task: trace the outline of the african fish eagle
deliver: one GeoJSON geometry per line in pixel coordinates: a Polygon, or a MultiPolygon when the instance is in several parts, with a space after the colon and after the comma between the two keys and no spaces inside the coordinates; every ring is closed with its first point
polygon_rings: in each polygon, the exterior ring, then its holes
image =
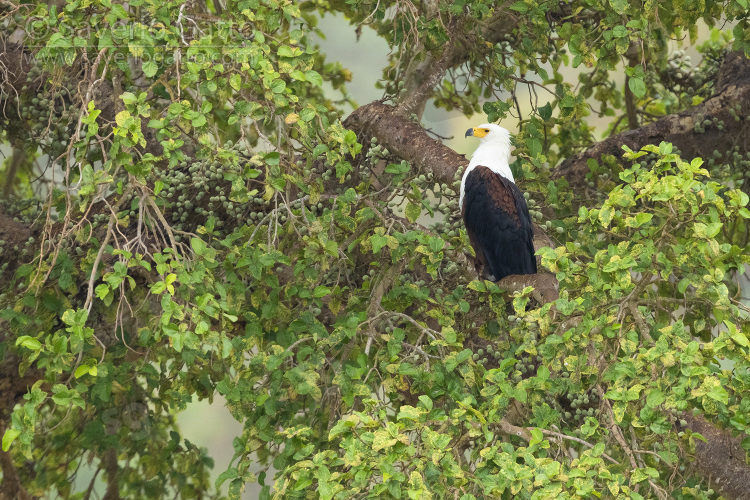
{"type": "Polygon", "coordinates": [[[459,204],[469,240],[475,251],[478,272],[493,282],[514,274],[535,274],[537,270],[533,240],[532,223],[524,196],[516,186],[509,164],[511,146],[509,131],[495,124],[485,124],[467,130],[465,137],[472,136],[480,138],[480,143],[472,156],[468,167],[462,176],[459,204]]]}

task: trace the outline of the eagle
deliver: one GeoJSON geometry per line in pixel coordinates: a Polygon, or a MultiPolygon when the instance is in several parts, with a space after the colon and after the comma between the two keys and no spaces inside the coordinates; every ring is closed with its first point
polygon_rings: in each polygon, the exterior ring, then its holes
{"type": "Polygon", "coordinates": [[[511,147],[509,131],[495,124],[484,124],[467,130],[465,137],[473,136],[480,139],[480,144],[474,152],[461,180],[459,205],[470,243],[476,254],[475,264],[480,275],[492,281],[498,281],[509,275],[538,273],[534,249],[532,223],[524,196],[516,185],[509,164],[511,147]]]}

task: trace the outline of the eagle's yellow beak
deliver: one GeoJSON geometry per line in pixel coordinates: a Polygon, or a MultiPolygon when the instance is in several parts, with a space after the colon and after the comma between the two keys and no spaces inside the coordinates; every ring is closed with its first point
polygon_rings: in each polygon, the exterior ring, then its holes
{"type": "Polygon", "coordinates": [[[489,129],[483,128],[474,127],[469,129],[468,129],[465,134],[465,138],[466,137],[472,136],[480,138],[484,137],[489,133],[489,129]]]}

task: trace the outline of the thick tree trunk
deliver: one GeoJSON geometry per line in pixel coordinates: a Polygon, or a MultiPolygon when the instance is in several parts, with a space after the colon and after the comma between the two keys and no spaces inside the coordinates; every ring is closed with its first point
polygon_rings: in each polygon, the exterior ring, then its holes
{"type": "Polygon", "coordinates": [[[695,461],[694,465],[700,472],[702,476],[708,479],[710,485],[727,498],[736,499],[750,499],[750,468],[745,459],[746,452],[741,445],[741,440],[733,437],[730,432],[718,428],[703,418],[690,415],[684,415],[687,425],[692,432],[699,433],[705,438],[706,442],[696,438],[695,461]]]}

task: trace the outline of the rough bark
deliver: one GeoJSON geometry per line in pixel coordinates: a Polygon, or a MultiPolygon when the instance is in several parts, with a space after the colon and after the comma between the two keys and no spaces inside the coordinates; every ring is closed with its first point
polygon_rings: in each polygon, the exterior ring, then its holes
{"type": "Polygon", "coordinates": [[[420,171],[431,171],[438,183],[452,183],[456,172],[459,167],[468,166],[468,160],[440,142],[430,137],[421,125],[407,118],[398,112],[397,108],[376,101],[356,109],[344,122],[344,126],[357,132],[362,137],[377,137],[391,153],[412,163],[420,171]]]}
{"type": "Polygon", "coordinates": [[[734,499],[750,499],[750,468],[745,459],[746,451],[742,448],[740,439],[732,437],[730,432],[717,427],[703,418],[687,414],[683,416],[687,423],[687,427],[693,432],[701,434],[707,442],[696,439],[695,460],[694,464],[703,477],[707,478],[711,486],[721,493],[724,497],[734,499]]]}
{"type": "Polygon", "coordinates": [[[564,177],[574,189],[583,185],[588,171],[587,159],[598,159],[605,155],[612,155],[618,158],[623,157],[623,144],[635,151],[649,144],[658,144],[663,141],[672,143],[684,159],[690,160],[696,157],[709,158],[715,150],[727,151],[737,146],[742,154],[750,151],[750,90],[750,60],[738,51],[727,55],[721,67],[715,86],[715,95],[700,104],[680,113],[666,116],[647,125],[612,136],[565,160],[555,169],[554,176],[564,177]],[[724,122],[722,131],[715,125],[705,125],[705,133],[699,135],[695,130],[696,124],[715,118],[724,122]],[[730,108],[738,105],[742,107],[737,121],[730,112],[730,108]]]}

